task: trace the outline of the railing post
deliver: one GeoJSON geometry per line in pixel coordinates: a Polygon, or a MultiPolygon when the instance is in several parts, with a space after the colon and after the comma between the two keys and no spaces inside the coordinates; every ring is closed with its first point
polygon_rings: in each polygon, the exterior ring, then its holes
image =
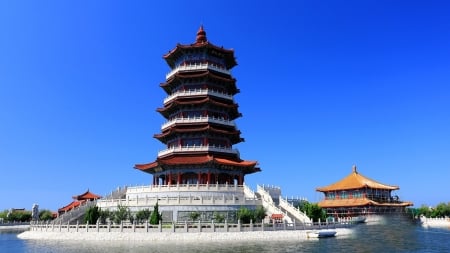
{"type": "Polygon", "coordinates": [[[78,232],[79,226],[79,222],[77,220],[76,227],[76,232],[78,232]]]}
{"type": "Polygon", "coordinates": [[[96,228],[97,232],[99,232],[99,228],[100,230],[99,225],[99,219],[98,218],[96,224],[96,228]]]}
{"type": "Polygon", "coordinates": [[[158,228],[159,232],[162,232],[162,222],[163,221],[159,220],[158,228]]]}
{"type": "Polygon", "coordinates": [[[241,224],[239,219],[238,222],[238,232],[241,232],[241,224]]]}
{"type": "Polygon", "coordinates": [[[108,232],[111,232],[111,221],[108,221],[107,228],[108,232]]]}
{"type": "Polygon", "coordinates": [[[228,232],[229,232],[228,224],[227,220],[225,220],[224,227],[225,227],[225,231],[228,232]]]}
{"type": "Polygon", "coordinates": [[[172,221],[172,232],[175,232],[175,223],[176,222],[172,221]]]}
{"type": "Polygon", "coordinates": [[[186,220],[184,226],[185,232],[188,232],[188,227],[187,222],[186,220]]]}
{"type": "Polygon", "coordinates": [[[148,220],[146,220],[145,229],[146,227],[146,232],[149,232],[149,229],[148,220]]]}
{"type": "Polygon", "coordinates": [[[136,232],[136,222],[134,219],[133,222],[132,226],[133,232],[136,232]]]}
{"type": "Polygon", "coordinates": [[[120,232],[123,232],[123,222],[121,219],[120,228],[120,232]]]}
{"type": "Polygon", "coordinates": [[[216,232],[215,228],[215,224],[213,219],[211,222],[212,224],[211,225],[213,233],[214,232],[216,232]]]}
{"type": "Polygon", "coordinates": [[[202,232],[202,227],[201,222],[199,219],[198,226],[198,232],[202,232]]]}
{"type": "Polygon", "coordinates": [[[251,218],[250,221],[250,231],[253,231],[253,222],[251,218]]]}
{"type": "Polygon", "coordinates": [[[90,231],[89,230],[89,223],[87,220],[86,225],[86,232],[90,231]]]}

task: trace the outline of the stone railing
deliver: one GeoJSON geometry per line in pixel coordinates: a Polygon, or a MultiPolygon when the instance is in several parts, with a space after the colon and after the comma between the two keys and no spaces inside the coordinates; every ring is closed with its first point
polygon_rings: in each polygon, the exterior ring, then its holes
{"type": "Polygon", "coordinates": [[[171,120],[163,124],[162,123],[161,129],[163,130],[170,126],[175,125],[173,124],[193,123],[207,123],[205,122],[221,124],[231,126],[235,126],[235,125],[234,121],[223,119],[225,118],[211,117],[207,116],[203,117],[204,116],[200,117],[196,117],[176,118],[171,120]]]}
{"type": "Polygon", "coordinates": [[[183,90],[175,92],[170,95],[164,99],[163,103],[166,104],[172,100],[177,97],[190,96],[209,95],[210,95],[226,99],[233,100],[233,96],[229,94],[214,90],[208,89],[197,89],[193,90],[183,90]]]}
{"type": "Polygon", "coordinates": [[[243,192],[245,186],[241,185],[221,184],[176,184],[174,185],[155,185],[135,186],[131,186],[127,187],[127,194],[138,194],[153,193],[176,192],[201,192],[205,191],[212,192],[224,192],[222,191],[231,192],[243,192]]]}
{"type": "Polygon", "coordinates": [[[257,187],[257,191],[261,196],[262,204],[264,208],[265,208],[269,215],[274,214],[284,214],[283,220],[286,222],[291,223],[293,222],[293,219],[290,217],[278,207],[276,205],[272,198],[272,196],[267,192],[263,186],[258,185],[257,187]]]}
{"type": "Polygon", "coordinates": [[[300,211],[300,210],[296,208],[290,203],[287,200],[280,197],[280,201],[279,206],[285,210],[291,215],[297,219],[298,220],[304,223],[310,223],[312,222],[310,218],[304,213],[300,211]]]}
{"type": "Polygon", "coordinates": [[[118,199],[106,200],[101,200],[97,201],[97,206],[101,208],[113,208],[119,206],[117,205],[132,207],[146,207],[155,205],[157,203],[161,206],[193,205],[201,206],[202,205],[220,205],[256,205],[261,204],[259,200],[254,199],[238,198],[237,196],[228,194],[220,196],[150,196],[135,198],[118,199]]]}
{"type": "Polygon", "coordinates": [[[181,146],[169,148],[158,152],[158,157],[163,157],[169,154],[174,153],[192,152],[201,151],[208,151],[226,153],[236,154],[239,155],[239,150],[226,147],[222,147],[209,145],[205,145],[203,146],[181,146]]]}
{"type": "Polygon", "coordinates": [[[55,220],[51,221],[54,223],[60,223],[73,222],[77,220],[84,215],[86,211],[88,208],[96,205],[97,200],[92,200],[94,201],[87,201],[83,203],[79,206],[58,216],[55,220]]]}
{"type": "Polygon", "coordinates": [[[197,221],[199,222],[168,223],[164,223],[156,225],[151,225],[147,222],[143,223],[134,223],[122,222],[119,224],[98,224],[65,224],[59,223],[59,224],[39,222],[34,222],[30,224],[30,230],[35,231],[68,233],[85,232],[99,233],[100,232],[112,232],[135,233],[165,233],[169,232],[174,233],[185,233],[189,232],[193,233],[206,232],[212,233],[217,232],[239,232],[262,231],[306,230],[321,229],[347,228],[353,225],[346,223],[337,222],[317,223],[310,225],[282,222],[284,223],[257,223],[241,224],[240,222],[236,223],[229,223],[225,221],[224,223],[206,222],[197,221]]]}
{"type": "Polygon", "coordinates": [[[173,69],[167,74],[166,75],[166,79],[169,79],[171,76],[180,71],[191,71],[204,70],[208,70],[208,69],[226,74],[231,75],[231,71],[223,67],[216,64],[208,63],[200,63],[196,64],[186,64],[180,65],[173,69]]]}

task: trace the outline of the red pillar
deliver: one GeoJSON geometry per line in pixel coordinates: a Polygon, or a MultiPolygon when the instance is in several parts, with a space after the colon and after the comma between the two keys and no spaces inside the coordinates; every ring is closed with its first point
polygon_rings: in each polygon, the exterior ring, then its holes
{"type": "Polygon", "coordinates": [[[181,184],[181,174],[182,173],[178,172],[177,180],[177,184],[181,184]]]}
{"type": "Polygon", "coordinates": [[[172,179],[172,174],[173,173],[169,172],[169,176],[168,185],[171,185],[172,179]]]}
{"type": "Polygon", "coordinates": [[[207,183],[210,184],[211,182],[211,174],[208,170],[207,179],[207,183]]]}
{"type": "Polygon", "coordinates": [[[243,185],[243,176],[241,173],[239,176],[238,183],[239,185],[243,185]]]}

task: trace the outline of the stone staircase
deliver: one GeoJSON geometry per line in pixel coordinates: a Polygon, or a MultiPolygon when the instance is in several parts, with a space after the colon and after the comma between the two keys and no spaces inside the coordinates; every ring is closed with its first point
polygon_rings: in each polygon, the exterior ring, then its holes
{"type": "MultiPolygon", "coordinates": [[[[55,219],[52,222],[52,224],[65,224],[70,223],[68,224],[83,223],[84,217],[84,216],[88,208],[95,206],[97,203],[96,199],[92,201],[88,201],[77,207],[65,213],[60,215],[55,219]]],[[[116,199],[125,198],[126,194],[127,187],[118,187],[118,188],[102,199],[116,199]]]]}
{"type": "Polygon", "coordinates": [[[263,206],[266,210],[268,215],[270,216],[273,214],[284,214],[283,220],[287,223],[294,223],[292,222],[307,224],[311,224],[311,219],[305,214],[295,207],[285,199],[281,198],[281,191],[279,187],[268,186],[264,186],[258,185],[256,195],[261,198],[263,206]]]}

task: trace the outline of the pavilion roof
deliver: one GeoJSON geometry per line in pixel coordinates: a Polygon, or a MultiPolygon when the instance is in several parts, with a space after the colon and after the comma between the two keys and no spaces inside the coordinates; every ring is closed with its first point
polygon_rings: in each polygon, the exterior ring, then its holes
{"type": "Polygon", "coordinates": [[[236,143],[244,141],[244,139],[240,137],[241,132],[240,131],[235,129],[231,130],[227,129],[228,130],[218,128],[211,125],[205,122],[204,126],[189,126],[184,128],[174,127],[169,128],[168,130],[163,132],[164,133],[155,134],[154,137],[158,139],[163,139],[173,134],[180,133],[178,134],[185,133],[200,132],[204,132],[206,131],[228,136],[233,136],[232,140],[235,144],[236,143]]]}
{"type": "Polygon", "coordinates": [[[345,207],[355,207],[372,205],[373,206],[393,206],[391,207],[398,206],[410,206],[414,205],[410,202],[386,203],[385,202],[381,203],[365,198],[350,198],[346,199],[336,199],[330,200],[332,199],[323,200],[318,203],[319,206],[323,208],[345,207]]]}
{"type": "Polygon", "coordinates": [[[379,189],[394,190],[398,190],[399,188],[398,186],[394,186],[383,184],[374,180],[364,176],[358,173],[355,166],[353,166],[353,170],[351,174],[339,181],[333,184],[323,187],[316,188],[316,191],[323,192],[333,191],[346,190],[355,189],[368,188],[379,189]]]}
{"type": "Polygon", "coordinates": [[[76,195],[72,197],[73,199],[78,200],[90,200],[97,199],[101,198],[101,196],[93,193],[89,191],[89,188],[86,192],[79,195],[76,195]]]}
{"type": "Polygon", "coordinates": [[[260,169],[255,167],[257,165],[257,161],[248,161],[236,159],[222,158],[207,154],[203,154],[201,155],[179,156],[173,156],[165,158],[158,159],[154,162],[145,164],[137,164],[134,166],[135,168],[145,172],[152,173],[156,168],[160,168],[169,165],[181,165],[188,164],[197,165],[210,163],[214,163],[220,165],[226,165],[230,166],[239,167],[243,169],[249,173],[260,171],[260,169]]]}
{"type": "Polygon", "coordinates": [[[192,44],[185,45],[181,44],[177,44],[175,48],[167,53],[163,57],[169,65],[173,68],[175,63],[174,62],[178,54],[187,49],[200,48],[204,48],[211,49],[222,54],[225,60],[227,68],[231,68],[237,65],[234,55],[234,50],[230,49],[226,49],[222,47],[219,47],[211,43],[207,40],[206,33],[202,25],[197,32],[196,41],[192,44]]]}
{"type": "Polygon", "coordinates": [[[82,204],[83,201],[75,200],[73,201],[67,205],[63,207],[58,209],[58,212],[63,212],[68,211],[76,207],[77,207],[82,204]]]}
{"type": "Polygon", "coordinates": [[[164,87],[177,80],[181,80],[187,78],[207,78],[214,79],[233,84],[235,85],[236,81],[236,79],[231,77],[227,77],[215,74],[215,72],[208,70],[203,70],[205,71],[197,72],[178,72],[176,73],[167,80],[159,85],[162,87],[164,87]]]}

